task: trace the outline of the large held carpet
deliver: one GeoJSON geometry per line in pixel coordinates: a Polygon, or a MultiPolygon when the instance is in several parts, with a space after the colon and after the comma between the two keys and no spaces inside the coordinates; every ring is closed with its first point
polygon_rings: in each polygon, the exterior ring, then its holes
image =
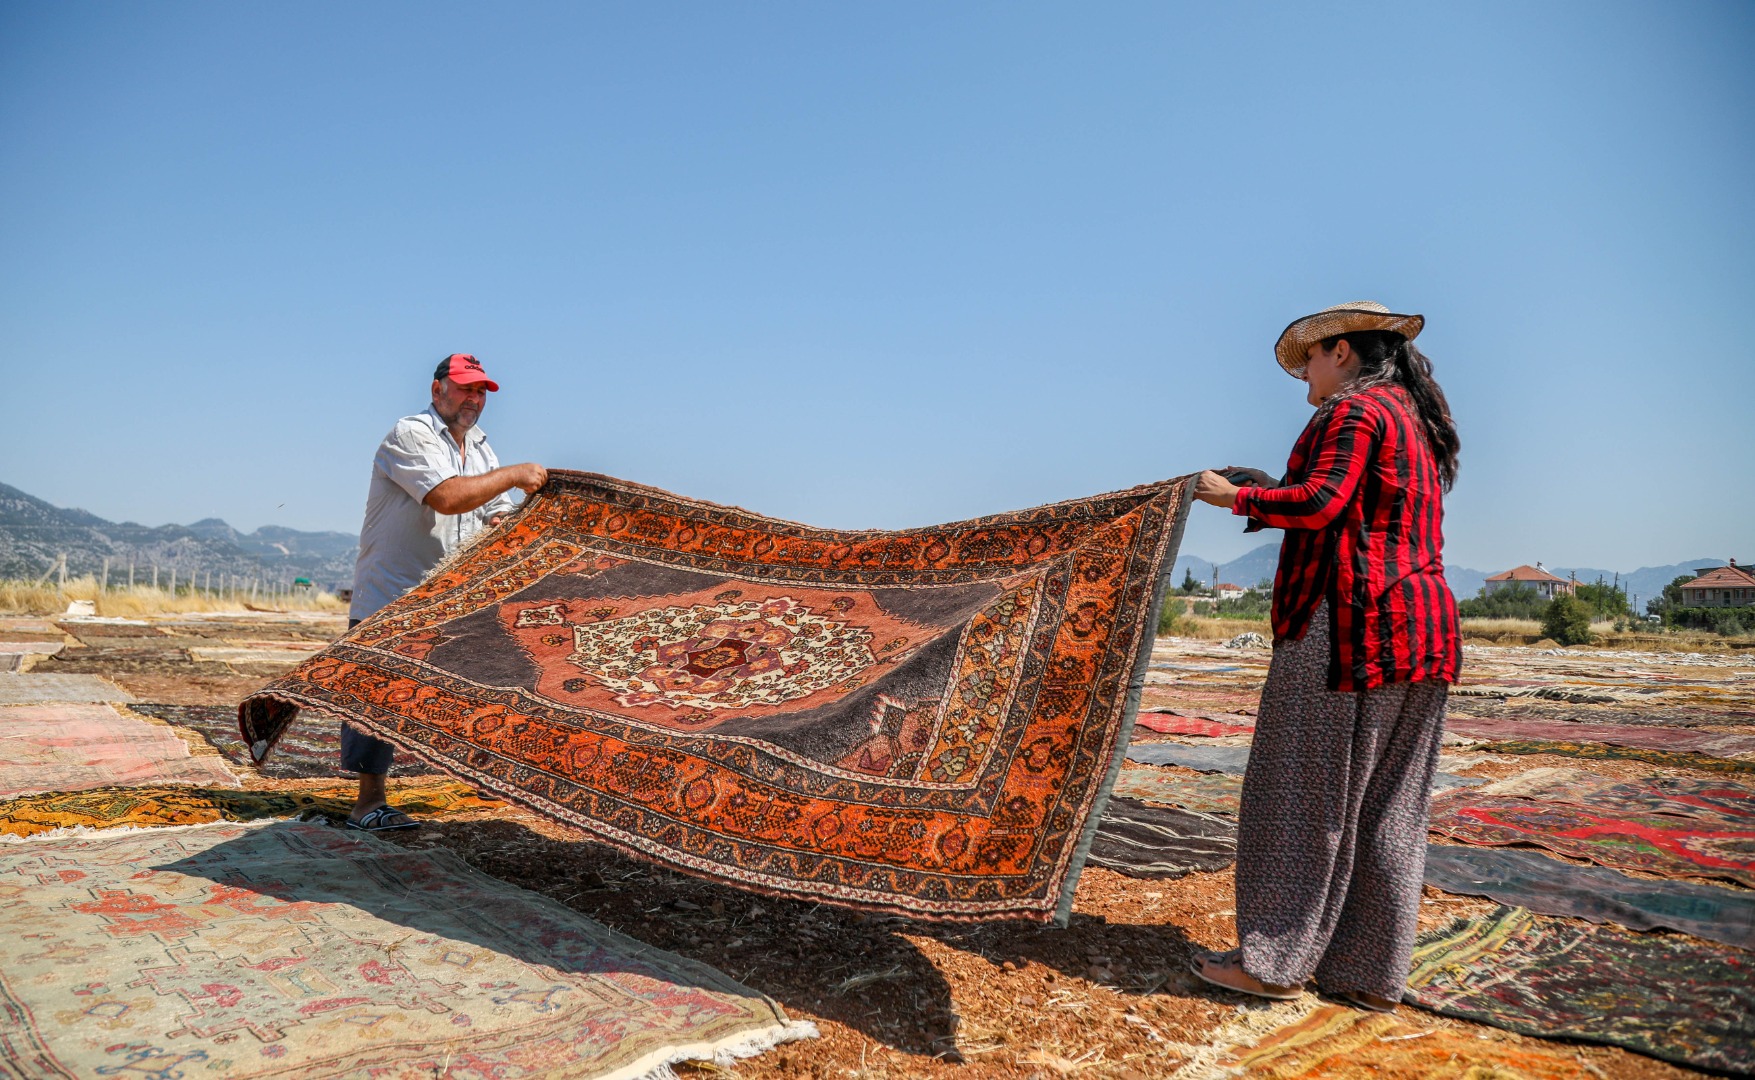
{"type": "Polygon", "coordinates": [[[43,674],[30,672],[0,674],[0,704],[129,702],[133,698],[109,679],[87,674],[43,674]]]}
{"type": "Polygon", "coordinates": [[[1511,740],[1475,743],[1471,748],[1488,753],[1526,755],[1545,754],[1589,760],[1634,760],[1665,769],[1689,770],[1741,774],[1755,774],[1755,761],[1725,758],[1691,752],[1677,752],[1585,742],[1570,742],[1539,740],[1511,740]]]}
{"type": "MultiPolygon", "coordinates": [[[[205,824],[224,820],[247,821],[270,817],[321,816],[338,825],[350,814],[357,798],[357,786],[352,783],[308,791],[254,791],[193,787],[131,787],[32,795],[0,802],[0,835],[27,836],[59,828],[102,828],[205,824]]],[[[396,784],[390,788],[392,804],[419,818],[501,808],[504,802],[477,794],[466,784],[448,778],[396,784]]]]}
{"type": "Polygon", "coordinates": [[[1433,844],[1428,846],[1425,883],[1454,894],[1484,896],[1509,906],[1521,907],[1544,914],[1582,918],[1594,922],[1613,922],[1634,930],[1669,929],[1755,951],[1755,892],[1723,886],[1634,878],[1610,869],[1569,864],[1532,851],[1433,844]]]}
{"type": "Polygon", "coordinates": [[[517,514],[380,613],[240,706],[241,731],[261,761],[303,708],[351,722],[501,796],[683,870],[769,892],[938,919],[1068,918],[1075,882],[1133,722],[1153,640],[1154,619],[1186,514],[1186,479],[939,527],[899,532],[817,530],[594,475],[560,471],[517,514]]]}
{"type": "Polygon", "coordinates": [[[170,729],[122,714],[103,704],[0,705],[0,798],[47,791],[68,791],[138,783],[177,783],[236,786],[238,782],[217,756],[194,757],[187,744],[170,729]]]}
{"type": "Polygon", "coordinates": [[[1659,813],[1695,817],[1716,817],[1731,821],[1755,821],[1755,790],[1727,781],[1655,775],[1633,780],[1616,779],[1580,769],[1550,768],[1532,769],[1482,787],[1477,794],[1527,798],[1542,801],[1571,803],[1603,811],[1630,813],[1659,813]]]}
{"type": "Polygon", "coordinates": [[[1195,870],[1216,870],[1232,864],[1236,856],[1237,822],[1227,818],[1118,797],[1111,799],[1102,818],[1089,855],[1089,863],[1139,878],[1177,878],[1195,870]]]}
{"type": "Polygon", "coordinates": [[[305,822],[137,830],[73,838],[47,837],[0,845],[0,937],[11,944],[0,956],[0,1055],[23,1075],[280,1078],[460,1076],[633,1078],[679,1060],[741,1057],[815,1030],[787,1020],[774,1002],[708,967],[628,938],[546,898],[488,878],[445,850],[408,851],[367,836],[305,822]]]}
{"type": "Polygon", "coordinates": [[[1433,832],[1469,843],[1491,845],[1525,843],[1606,865],[1670,877],[1724,878],[1755,887],[1755,823],[1681,817],[1665,814],[1631,814],[1503,796],[1484,796],[1476,791],[1458,790],[1433,796],[1428,827],[1433,832]]]}
{"type": "Polygon", "coordinates": [[[1296,1022],[1276,1030],[1250,1048],[1238,1051],[1225,1063],[1245,1076],[1272,1080],[1374,1080],[1381,1077],[1420,1077],[1424,1080],[1587,1080],[1592,1075],[1564,1047],[1486,1041],[1463,1032],[1444,1028],[1417,1028],[1392,1017],[1334,1005],[1323,1005],[1296,1022]]]}
{"type": "Polygon", "coordinates": [[[1239,811],[1242,782],[1241,777],[1222,773],[1211,773],[1192,777],[1151,766],[1129,763],[1124,765],[1113,789],[1113,795],[1157,804],[1176,806],[1201,813],[1236,816],[1239,811]]]}
{"type": "Polygon", "coordinates": [[[1677,935],[1650,934],[1549,918],[1503,906],[1494,913],[1420,936],[1416,946],[1406,1000],[1428,1009],[1529,1034],[1612,1044],[1681,1064],[1736,1073],[1755,1072],[1755,955],[1677,935]]]}
{"type": "MultiPolygon", "coordinates": [[[[257,766],[239,734],[236,705],[196,705],[132,703],[128,709],[197,733],[230,762],[276,779],[326,778],[353,775],[342,770],[339,757],[341,724],[334,719],[314,714],[304,717],[283,735],[273,755],[257,766]]],[[[393,777],[432,775],[436,770],[405,753],[394,759],[389,775],[393,777]]]]}
{"type": "Polygon", "coordinates": [[[1693,728],[1598,724],[1569,721],[1451,716],[1446,721],[1447,730],[1469,737],[1487,740],[1545,740],[1563,742],[1594,742],[1617,746],[1673,752],[1689,752],[1721,757],[1744,757],[1755,754],[1755,735],[1698,730],[1693,728]]]}

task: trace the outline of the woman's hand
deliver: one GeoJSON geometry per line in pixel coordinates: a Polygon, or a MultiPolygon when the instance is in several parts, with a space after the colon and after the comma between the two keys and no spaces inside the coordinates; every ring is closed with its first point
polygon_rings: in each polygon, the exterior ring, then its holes
{"type": "Polygon", "coordinates": [[[1247,467],[1227,466],[1224,470],[1224,474],[1234,483],[1242,481],[1241,486],[1261,486],[1271,487],[1279,485],[1279,479],[1261,470],[1247,467]]]}
{"type": "Polygon", "coordinates": [[[1204,502],[1226,508],[1233,506],[1238,488],[1218,472],[1208,470],[1201,473],[1196,479],[1193,493],[1196,498],[1204,502]]]}

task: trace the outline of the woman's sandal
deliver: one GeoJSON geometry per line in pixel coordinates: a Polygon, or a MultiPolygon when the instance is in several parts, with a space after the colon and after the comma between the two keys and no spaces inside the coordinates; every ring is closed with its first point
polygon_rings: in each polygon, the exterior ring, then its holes
{"type": "Polygon", "coordinates": [[[1240,948],[1218,953],[1198,952],[1189,963],[1191,972],[1207,983],[1220,988],[1274,1000],[1291,1000],[1300,997],[1303,992],[1302,987],[1265,984],[1247,974],[1242,968],[1240,948]]]}
{"type": "Polygon", "coordinates": [[[357,820],[349,816],[346,822],[346,828],[370,832],[388,831],[418,827],[421,823],[394,807],[385,805],[370,811],[357,820]]]}
{"type": "Polygon", "coordinates": [[[1396,1010],[1397,1004],[1386,999],[1356,991],[1335,991],[1327,992],[1328,996],[1354,1008],[1384,1014],[1393,1014],[1396,1010]]]}

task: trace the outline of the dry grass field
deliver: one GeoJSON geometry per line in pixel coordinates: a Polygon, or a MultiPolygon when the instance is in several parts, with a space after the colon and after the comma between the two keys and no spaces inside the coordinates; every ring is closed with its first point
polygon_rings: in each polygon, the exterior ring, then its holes
{"type": "Polygon", "coordinates": [[[245,610],[267,610],[345,613],[346,604],[331,593],[312,590],[299,590],[271,595],[258,594],[253,598],[249,590],[209,591],[179,587],[176,592],[147,585],[101,589],[97,580],[89,576],[70,579],[63,585],[43,584],[14,580],[0,580],[0,614],[63,615],[72,601],[92,601],[97,617],[139,618],[147,616],[245,610]]]}

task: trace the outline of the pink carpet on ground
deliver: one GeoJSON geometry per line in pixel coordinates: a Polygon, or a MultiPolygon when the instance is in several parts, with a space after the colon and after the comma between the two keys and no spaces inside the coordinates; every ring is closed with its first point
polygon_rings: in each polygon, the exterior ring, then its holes
{"type": "Polygon", "coordinates": [[[1254,723],[1249,718],[1230,714],[1192,714],[1153,709],[1140,711],[1136,719],[1137,725],[1158,733],[1208,737],[1248,734],[1254,731],[1254,723]],[[1232,716],[1234,721],[1223,721],[1216,719],[1217,715],[1232,716]]]}
{"type": "Polygon", "coordinates": [[[1472,738],[1500,741],[1526,739],[1589,742],[1654,750],[1693,752],[1722,757],[1742,757],[1755,755],[1755,736],[1695,729],[1603,724],[1548,720],[1451,716],[1446,719],[1446,731],[1472,738]]]}
{"type": "Polygon", "coordinates": [[[43,704],[0,707],[0,798],[47,792],[88,790],[96,787],[175,783],[237,787],[239,782],[217,757],[193,757],[187,744],[171,730],[119,712],[109,706],[96,704],[43,704]]]}

